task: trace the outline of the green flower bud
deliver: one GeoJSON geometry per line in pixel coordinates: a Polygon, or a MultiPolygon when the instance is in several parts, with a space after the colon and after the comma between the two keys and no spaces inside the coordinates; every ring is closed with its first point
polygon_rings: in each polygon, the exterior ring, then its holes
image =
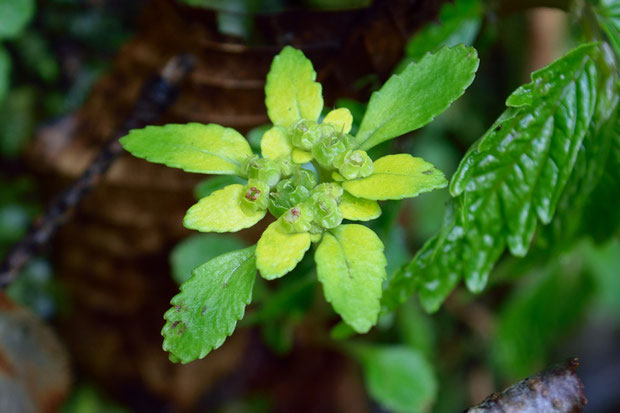
{"type": "Polygon", "coordinates": [[[324,137],[312,147],[312,155],[322,167],[329,169],[334,169],[334,162],[347,150],[348,144],[348,140],[347,135],[341,134],[335,134],[330,136],[324,137]]]}
{"type": "Polygon", "coordinates": [[[295,171],[297,167],[294,163],[287,159],[279,159],[278,161],[282,177],[290,177],[295,171]]]}
{"type": "Polygon", "coordinates": [[[272,187],[278,183],[281,177],[281,173],[280,162],[265,158],[259,158],[256,154],[248,157],[242,166],[242,171],[247,175],[249,179],[256,179],[261,181],[272,187]]]}
{"type": "Polygon", "coordinates": [[[279,219],[284,229],[290,233],[309,232],[313,218],[312,208],[305,204],[301,203],[285,212],[279,219]]]}
{"type": "Polygon", "coordinates": [[[295,185],[303,186],[310,190],[314,188],[317,185],[318,181],[316,174],[309,170],[301,168],[298,168],[292,175],[291,179],[292,179],[295,185]]]}
{"type": "Polygon", "coordinates": [[[314,200],[313,205],[312,212],[314,216],[314,223],[319,226],[326,229],[334,228],[341,224],[343,219],[343,215],[338,206],[338,202],[330,196],[326,195],[321,195],[314,200]]]}
{"type": "Polygon", "coordinates": [[[289,178],[279,182],[271,193],[270,195],[270,199],[268,208],[272,215],[279,217],[292,207],[300,203],[309,197],[311,191],[306,187],[295,183],[294,178],[289,178]]]}
{"type": "Polygon", "coordinates": [[[311,197],[312,200],[316,200],[321,197],[326,196],[330,197],[334,199],[338,202],[343,194],[343,190],[341,186],[334,182],[329,183],[323,183],[318,185],[312,190],[311,197]]]}
{"type": "Polygon", "coordinates": [[[248,156],[243,162],[241,166],[241,171],[243,175],[243,176],[247,177],[250,175],[250,171],[256,166],[256,162],[261,158],[257,155],[253,154],[253,155],[248,156]]]}
{"type": "Polygon", "coordinates": [[[310,150],[321,137],[321,133],[316,122],[301,119],[292,129],[291,134],[291,143],[296,147],[305,150],[310,150]]]}
{"type": "Polygon", "coordinates": [[[353,151],[349,150],[341,155],[336,161],[335,165],[341,175],[347,180],[366,177],[372,174],[374,168],[372,161],[365,151],[361,150],[357,150],[353,151]]]}
{"type": "Polygon", "coordinates": [[[248,214],[261,210],[267,209],[269,202],[269,187],[262,181],[254,179],[250,179],[244,188],[240,202],[241,209],[248,214]]]}

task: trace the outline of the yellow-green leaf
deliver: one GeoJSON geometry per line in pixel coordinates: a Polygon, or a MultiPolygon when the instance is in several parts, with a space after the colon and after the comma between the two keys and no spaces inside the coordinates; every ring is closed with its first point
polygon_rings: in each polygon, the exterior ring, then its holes
{"type": "Polygon", "coordinates": [[[296,148],[294,148],[292,152],[292,159],[294,163],[300,164],[304,164],[311,161],[313,158],[312,153],[296,148]]]}
{"type": "Polygon", "coordinates": [[[414,197],[422,193],[447,186],[447,181],[443,173],[427,162],[420,158],[406,154],[387,155],[374,162],[374,171],[370,176],[363,178],[342,182],[342,187],[351,194],[357,197],[374,200],[393,200],[414,197]]]}
{"type": "Polygon", "coordinates": [[[293,148],[285,128],[274,126],[263,134],[260,146],[263,157],[272,159],[276,159],[290,155],[293,148]]]}
{"type": "Polygon", "coordinates": [[[293,126],[299,119],[317,120],[323,108],[322,88],[319,83],[315,82],[316,74],[311,63],[300,50],[287,46],[274,58],[268,75],[265,88],[267,109],[270,120],[276,125],[288,127],[293,126]]]}
{"type": "Polygon", "coordinates": [[[473,80],[479,61],[476,50],[470,47],[458,46],[440,49],[433,53],[427,54],[416,63],[409,64],[401,73],[392,75],[380,89],[372,94],[367,109],[355,138],[350,144],[353,149],[368,150],[380,143],[424,126],[445,110],[454,101],[460,97],[473,80]]]}
{"type": "Polygon", "coordinates": [[[382,294],[382,284],[386,276],[386,259],[383,253],[384,248],[382,242],[374,232],[365,226],[354,224],[340,226],[324,234],[323,239],[316,251],[315,256],[318,279],[322,284],[326,300],[331,303],[335,311],[358,333],[365,333],[376,323],[380,308],[379,302],[382,294]]]}
{"type": "Polygon", "coordinates": [[[366,221],[374,219],[381,215],[381,209],[376,201],[355,197],[347,192],[344,192],[339,205],[341,211],[344,219],[358,221],[366,221]]]}
{"type": "Polygon", "coordinates": [[[269,225],[262,235],[257,244],[256,255],[256,263],[262,277],[269,280],[281,277],[292,270],[303,257],[311,244],[311,238],[309,233],[287,233],[282,227],[280,222],[276,221],[269,225]]]}
{"type": "Polygon", "coordinates": [[[351,112],[346,108],[338,108],[340,109],[335,109],[329,112],[324,119],[323,123],[331,124],[335,126],[337,131],[343,133],[349,133],[351,130],[353,119],[351,112]]]}
{"type": "Polygon", "coordinates": [[[247,212],[240,208],[240,200],[244,186],[239,184],[233,184],[214,192],[210,195],[202,199],[188,210],[182,222],[186,228],[193,229],[203,232],[233,232],[253,226],[265,216],[266,211],[247,212]]]}
{"type": "Polygon", "coordinates": [[[245,138],[232,128],[227,128],[214,124],[205,125],[197,123],[187,124],[171,124],[163,126],[147,126],[146,128],[133,130],[120,140],[123,147],[135,156],[156,163],[160,163],[172,167],[180,168],[186,171],[209,174],[226,174],[241,175],[240,167],[243,160],[253,153],[245,138]]]}

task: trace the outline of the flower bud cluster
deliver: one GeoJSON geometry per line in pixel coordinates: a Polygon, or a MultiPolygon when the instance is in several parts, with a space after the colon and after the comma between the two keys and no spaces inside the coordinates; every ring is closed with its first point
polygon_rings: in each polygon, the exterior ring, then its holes
{"type": "MultiPolygon", "coordinates": [[[[343,215],[339,207],[343,189],[336,183],[318,183],[317,175],[313,171],[305,169],[286,160],[274,160],[253,155],[248,157],[242,166],[242,170],[248,177],[248,182],[243,189],[239,205],[247,214],[268,209],[282,223],[282,227],[291,233],[300,232],[309,232],[313,234],[320,234],[326,229],[334,228],[342,223],[343,215]]],[[[352,162],[358,162],[363,167],[363,155],[358,159],[352,155],[360,151],[344,151],[339,162],[345,166],[352,162]],[[347,158],[354,158],[350,162],[347,158]]]]}
{"type": "Polygon", "coordinates": [[[349,150],[352,136],[337,129],[336,125],[319,123],[302,119],[290,130],[291,143],[295,147],[305,151],[311,152],[312,156],[321,167],[327,170],[337,170],[346,179],[363,178],[373,173],[373,163],[364,150],[349,150]]]}

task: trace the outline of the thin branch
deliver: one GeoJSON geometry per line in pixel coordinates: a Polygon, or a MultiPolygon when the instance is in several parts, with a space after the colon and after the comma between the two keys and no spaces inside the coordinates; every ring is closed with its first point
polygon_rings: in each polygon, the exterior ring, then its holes
{"type": "Polygon", "coordinates": [[[553,367],[538,374],[518,382],[500,393],[495,393],[486,398],[482,403],[465,411],[465,413],[580,413],[587,402],[583,390],[583,384],[575,372],[579,364],[578,359],[574,358],[568,360],[564,363],[553,367]]]}
{"type": "Polygon", "coordinates": [[[59,195],[51,204],[43,216],[39,217],[25,237],[11,249],[0,266],[0,288],[4,288],[12,282],[27,263],[64,223],[82,199],[101,179],[112,163],[123,150],[119,142],[119,138],[125,135],[132,129],[143,127],[155,121],[176,99],[179,93],[179,86],[192,69],[194,62],[192,57],[188,55],[180,55],[170,59],[161,71],[159,75],[150,80],[145,82],[130,114],[119,131],[106,144],[83,174],[64,192],[59,195]]]}

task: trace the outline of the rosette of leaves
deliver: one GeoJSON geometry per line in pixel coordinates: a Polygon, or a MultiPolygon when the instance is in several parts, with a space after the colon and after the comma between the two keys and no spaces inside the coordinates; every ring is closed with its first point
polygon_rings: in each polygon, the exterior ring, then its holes
{"type": "Polygon", "coordinates": [[[472,81],[478,65],[477,52],[472,48],[458,46],[439,50],[408,66],[401,74],[392,76],[371,98],[357,134],[351,136],[352,114],[345,108],[331,110],[321,119],[324,106],[322,91],[311,62],[298,50],[287,46],[274,58],[265,87],[267,112],[274,125],[263,134],[260,155],[254,154],[245,138],[235,130],[214,124],[196,124],[154,126],[132,131],[120,141],[125,149],[140,158],[197,173],[235,175],[244,179],[245,184],[231,184],[206,196],[188,210],[183,222],[186,227],[203,232],[233,232],[256,225],[269,211],[276,219],[266,229],[255,246],[221,255],[194,269],[192,278],[181,285],[181,292],[172,299],[172,308],[164,314],[163,348],[171,353],[171,360],[185,363],[204,356],[221,345],[232,332],[250,302],[257,268],[263,278],[270,280],[284,276],[294,268],[314,243],[317,274],[327,300],[346,323],[359,333],[365,333],[377,322],[383,282],[386,278],[386,261],[381,240],[369,227],[348,221],[367,221],[380,217],[381,211],[378,201],[408,198],[448,185],[445,176],[431,164],[408,154],[389,155],[372,161],[365,151],[378,144],[423,126],[448,107],[472,81]]]}

